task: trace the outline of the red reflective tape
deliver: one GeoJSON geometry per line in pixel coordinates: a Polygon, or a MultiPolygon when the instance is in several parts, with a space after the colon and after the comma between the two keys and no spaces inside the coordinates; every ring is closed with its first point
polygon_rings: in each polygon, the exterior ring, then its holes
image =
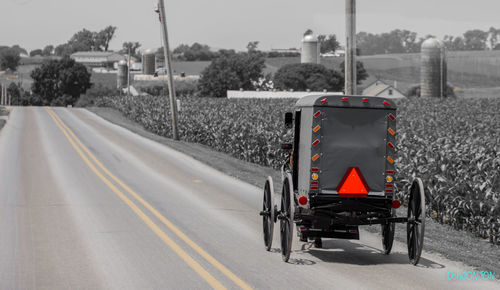
{"type": "Polygon", "coordinates": [[[311,168],[311,172],[319,172],[319,169],[317,168],[311,168]]]}
{"type": "Polygon", "coordinates": [[[317,185],[315,186],[319,185],[319,182],[318,181],[311,181],[310,185],[312,186],[313,185],[317,185]]]}
{"type": "Polygon", "coordinates": [[[318,186],[312,186],[311,185],[310,190],[318,190],[319,189],[318,186]]]}
{"type": "Polygon", "coordinates": [[[394,171],[392,170],[388,170],[387,169],[386,174],[393,175],[394,173],[394,171]]]}
{"type": "Polygon", "coordinates": [[[343,97],[342,100],[344,102],[348,101],[349,99],[347,97],[343,97]]]}
{"type": "Polygon", "coordinates": [[[325,98],[321,100],[321,104],[323,104],[327,103],[327,99],[325,98]]]}
{"type": "Polygon", "coordinates": [[[387,144],[389,148],[393,149],[396,147],[390,142],[387,143],[387,144]]]}
{"type": "Polygon", "coordinates": [[[320,142],[317,138],[312,144],[313,146],[317,146],[320,142]]]}
{"type": "Polygon", "coordinates": [[[362,101],[365,102],[369,102],[369,99],[367,98],[363,98],[362,101]]]}
{"type": "Polygon", "coordinates": [[[315,118],[319,117],[321,115],[321,111],[317,111],[314,115],[315,118]]]}
{"type": "Polygon", "coordinates": [[[393,188],[393,185],[391,184],[386,184],[385,187],[388,188],[393,188]]]}
{"type": "Polygon", "coordinates": [[[393,190],[391,189],[386,189],[385,192],[388,193],[393,193],[393,190]]]}
{"type": "Polygon", "coordinates": [[[388,117],[392,120],[394,121],[396,118],[393,114],[389,114],[388,117]]]}
{"type": "Polygon", "coordinates": [[[382,103],[386,106],[390,106],[390,103],[386,101],[385,101],[382,103]]]}

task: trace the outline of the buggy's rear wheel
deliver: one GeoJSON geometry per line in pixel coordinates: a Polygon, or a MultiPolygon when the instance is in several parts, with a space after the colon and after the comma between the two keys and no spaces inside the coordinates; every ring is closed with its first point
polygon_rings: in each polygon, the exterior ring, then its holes
{"type": "MultiPolygon", "coordinates": [[[[392,249],[394,239],[395,227],[395,223],[393,222],[388,222],[390,223],[383,224],[381,225],[382,239],[383,248],[383,252],[385,255],[389,255],[392,249]]],[[[393,209],[391,212],[392,213],[391,217],[395,217],[395,213],[393,209]]]]}
{"type": "Polygon", "coordinates": [[[294,219],[294,215],[295,203],[293,195],[293,187],[291,174],[287,173],[285,180],[284,178],[281,200],[281,205],[279,218],[280,220],[280,228],[281,248],[281,252],[283,261],[288,262],[290,255],[292,247],[293,235],[294,219]]]}
{"type": "Polygon", "coordinates": [[[261,213],[262,218],[263,222],[263,233],[264,243],[267,251],[270,251],[272,245],[274,228],[275,218],[274,192],[273,185],[273,179],[269,176],[266,181],[264,187],[263,203],[263,207],[261,213]]]}
{"type": "Polygon", "coordinates": [[[409,260],[413,265],[417,265],[421,256],[423,245],[425,226],[425,194],[423,184],[420,178],[415,178],[410,189],[410,194],[408,208],[407,238],[409,260]]]}

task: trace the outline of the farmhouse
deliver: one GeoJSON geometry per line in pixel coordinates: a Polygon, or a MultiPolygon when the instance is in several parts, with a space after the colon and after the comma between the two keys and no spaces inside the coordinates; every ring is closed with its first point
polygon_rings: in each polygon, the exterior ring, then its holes
{"type": "Polygon", "coordinates": [[[406,98],[406,96],[398,90],[392,86],[385,83],[379,80],[377,80],[377,81],[368,86],[367,88],[363,90],[363,95],[368,96],[372,96],[381,97],[389,99],[397,99],[406,98]]]}
{"type": "Polygon", "coordinates": [[[71,58],[75,60],[76,62],[81,63],[89,67],[101,67],[108,68],[112,69],[115,63],[121,60],[125,60],[125,57],[123,55],[113,52],[106,52],[90,51],[85,52],[77,52],[71,55],[71,58]]]}

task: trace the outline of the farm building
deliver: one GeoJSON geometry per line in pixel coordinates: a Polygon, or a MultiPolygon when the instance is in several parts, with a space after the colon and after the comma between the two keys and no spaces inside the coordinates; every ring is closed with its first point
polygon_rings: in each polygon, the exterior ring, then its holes
{"type": "Polygon", "coordinates": [[[106,52],[90,51],[85,52],[77,52],[71,55],[71,58],[75,60],[76,62],[81,63],[89,67],[101,67],[113,69],[115,63],[121,60],[125,60],[124,56],[115,52],[106,52]]]}
{"type": "Polygon", "coordinates": [[[391,99],[397,99],[406,98],[406,96],[398,90],[392,86],[385,83],[379,80],[377,80],[377,81],[368,86],[367,88],[363,90],[363,95],[368,96],[373,96],[386,98],[391,99]]]}

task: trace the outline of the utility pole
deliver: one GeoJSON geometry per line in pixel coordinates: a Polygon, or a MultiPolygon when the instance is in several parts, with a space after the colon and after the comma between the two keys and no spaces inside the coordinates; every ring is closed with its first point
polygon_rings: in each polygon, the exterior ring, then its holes
{"type": "Polygon", "coordinates": [[[177,107],[175,91],[171,64],[171,58],[168,39],[168,35],[165,9],[164,0],[158,0],[158,8],[160,15],[160,20],[162,25],[162,29],[164,41],[164,45],[163,46],[164,50],[165,66],[167,73],[168,79],[169,100],[171,113],[173,138],[175,140],[179,140],[177,121],[177,107]]]}
{"type": "Polygon", "coordinates": [[[356,0],[346,0],[346,43],[345,66],[345,95],[353,95],[357,94],[357,77],[356,54],[356,0]]]}
{"type": "Polygon", "coordinates": [[[129,47],[128,51],[128,55],[127,72],[127,96],[130,96],[130,68],[131,62],[130,47],[129,47]]]}

